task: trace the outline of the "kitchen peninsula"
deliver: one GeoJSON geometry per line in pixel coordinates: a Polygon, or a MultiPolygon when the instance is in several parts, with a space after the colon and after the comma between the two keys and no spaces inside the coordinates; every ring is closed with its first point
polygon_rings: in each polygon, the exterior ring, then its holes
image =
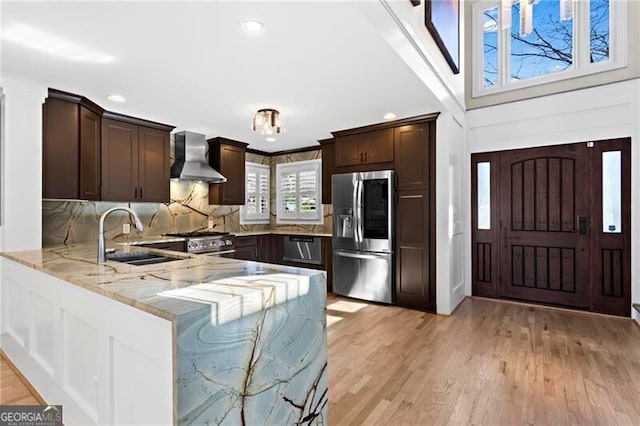
{"type": "MultiPolygon", "coordinates": [[[[215,257],[172,252],[179,260],[155,265],[135,266],[111,261],[97,265],[95,244],[82,245],[1,254],[2,288],[2,348],[49,403],[63,404],[66,424],[179,424],[194,423],[237,424],[323,424],[327,422],[326,275],[320,271],[215,257]]],[[[120,250],[155,251],[150,249],[126,247],[120,250]]]]}

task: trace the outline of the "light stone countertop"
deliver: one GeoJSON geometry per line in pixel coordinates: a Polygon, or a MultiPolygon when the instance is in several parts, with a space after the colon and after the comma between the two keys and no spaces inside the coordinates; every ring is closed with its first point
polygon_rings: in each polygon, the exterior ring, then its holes
{"type": "MultiPolygon", "coordinates": [[[[322,271],[217,257],[174,252],[168,252],[182,260],[143,266],[136,266],[110,260],[101,265],[96,262],[96,244],[85,244],[16,252],[3,252],[0,256],[53,276],[70,283],[168,320],[175,321],[179,315],[203,309],[210,309],[214,305],[229,318],[250,300],[253,305],[252,312],[268,308],[264,304],[256,307],[268,292],[283,292],[292,293],[292,288],[297,289],[308,285],[312,278],[326,273],[322,271]]],[[[167,253],[166,251],[130,246],[119,246],[118,252],[141,251],[167,253]]],[[[326,278],[322,276],[319,281],[326,284],[326,278]]]]}
{"type": "Polygon", "coordinates": [[[137,246],[147,244],[175,242],[181,242],[186,240],[186,237],[166,236],[161,236],[151,237],[152,236],[139,239],[133,239],[124,241],[120,241],[114,240],[107,242],[107,245],[110,246],[110,244],[122,245],[126,245],[137,246]]]}
{"type": "Polygon", "coordinates": [[[307,231],[302,230],[300,231],[276,230],[265,230],[263,231],[244,231],[232,232],[230,233],[238,237],[248,236],[267,235],[271,234],[282,235],[295,235],[304,236],[327,237],[332,237],[332,233],[326,233],[307,231]]]}

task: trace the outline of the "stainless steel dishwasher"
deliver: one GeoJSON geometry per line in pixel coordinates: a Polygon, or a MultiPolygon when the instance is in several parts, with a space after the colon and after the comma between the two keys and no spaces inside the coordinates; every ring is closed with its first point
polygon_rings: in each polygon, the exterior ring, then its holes
{"type": "Polygon", "coordinates": [[[284,238],[283,245],[283,260],[292,262],[314,264],[319,266],[322,262],[322,252],[321,247],[322,239],[318,237],[302,236],[288,236],[284,238]]]}

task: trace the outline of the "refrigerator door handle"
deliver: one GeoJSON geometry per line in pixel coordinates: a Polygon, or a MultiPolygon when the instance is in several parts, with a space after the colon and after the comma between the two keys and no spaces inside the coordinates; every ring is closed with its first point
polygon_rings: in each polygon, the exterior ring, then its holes
{"type": "Polygon", "coordinates": [[[364,254],[360,253],[348,252],[338,250],[334,250],[335,254],[339,256],[360,259],[372,259],[389,258],[391,255],[391,253],[385,254],[376,254],[370,253],[364,254]]]}
{"type": "Polygon", "coordinates": [[[362,243],[363,241],[363,229],[362,206],[363,180],[358,179],[358,183],[357,198],[355,208],[356,206],[357,224],[357,228],[359,235],[359,242],[362,243]]]}
{"type": "Polygon", "coordinates": [[[354,237],[356,244],[359,240],[358,231],[359,228],[357,212],[357,202],[358,196],[357,198],[359,183],[358,176],[356,175],[356,179],[353,186],[352,200],[353,216],[354,237]]]}

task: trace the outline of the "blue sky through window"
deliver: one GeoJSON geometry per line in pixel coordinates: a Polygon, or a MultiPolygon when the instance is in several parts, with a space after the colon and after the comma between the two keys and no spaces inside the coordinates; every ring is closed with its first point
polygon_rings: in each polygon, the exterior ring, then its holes
{"type": "Polygon", "coordinates": [[[495,7],[484,11],[483,32],[484,60],[484,68],[483,85],[486,87],[494,86],[497,82],[498,74],[498,52],[497,48],[498,44],[498,8],[495,7]]]}
{"type": "Polygon", "coordinates": [[[560,21],[560,2],[556,0],[542,0],[533,6],[533,31],[525,36],[520,36],[520,2],[515,3],[512,8],[511,49],[511,61],[510,80],[521,80],[553,73],[570,68],[573,62],[573,19],[560,21]]]}
{"type": "Polygon", "coordinates": [[[590,62],[601,62],[609,59],[609,36],[610,32],[609,15],[609,0],[590,0],[590,62]]]}

